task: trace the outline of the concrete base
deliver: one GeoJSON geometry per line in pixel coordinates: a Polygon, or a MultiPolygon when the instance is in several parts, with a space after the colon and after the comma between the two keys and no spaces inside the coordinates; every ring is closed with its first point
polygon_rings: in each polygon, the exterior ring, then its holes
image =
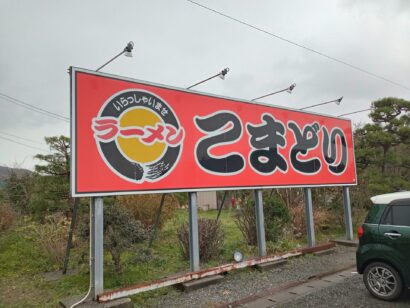
{"type": "Polygon", "coordinates": [[[326,250],[332,248],[336,246],[334,242],[329,242],[317,245],[316,245],[312,247],[306,246],[308,247],[299,248],[298,250],[303,254],[312,253],[318,251],[326,250]]]}
{"type": "Polygon", "coordinates": [[[314,252],[313,255],[316,256],[328,255],[333,253],[335,252],[335,248],[330,248],[330,249],[314,252]]]}
{"type": "MultiPolygon", "coordinates": [[[[107,302],[101,303],[94,301],[86,301],[82,303],[75,307],[84,308],[131,308],[133,307],[133,303],[132,303],[130,298],[121,298],[123,299],[119,299],[107,302]]],[[[59,304],[60,304],[60,307],[69,308],[74,304],[81,300],[84,296],[73,296],[61,300],[59,304]]]]}
{"type": "Polygon", "coordinates": [[[332,240],[332,242],[336,243],[336,244],[345,246],[356,247],[358,246],[358,240],[352,240],[338,239],[334,239],[336,240],[332,240]]]}
{"type": "Polygon", "coordinates": [[[287,263],[287,260],[279,260],[277,261],[269,262],[261,264],[256,265],[255,268],[259,270],[260,271],[266,271],[271,269],[274,268],[278,267],[287,263]]]}
{"type": "Polygon", "coordinates": [[[200,279],[194,280],[184,283],[177,285],[177,287],[178,287],[186,292],[188,292],[199,289],[218,282],[224,278],[224,276],[220,275],[213,275],[215,276],[211,276],[200,279]]]}

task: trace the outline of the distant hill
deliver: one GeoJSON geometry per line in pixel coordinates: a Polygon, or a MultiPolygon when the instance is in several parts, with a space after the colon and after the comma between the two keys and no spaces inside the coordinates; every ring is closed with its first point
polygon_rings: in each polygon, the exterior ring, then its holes
{"type": "Polygon", "coordinates": [[[0,181],[2,181],[2,182],[8,178],[12,172],[16,173],[19,177],[20,176],[33,173],[32,172],[32,171],[26,169],[16,168],[11,168],[3,166],[0,166],[0,181]]]}

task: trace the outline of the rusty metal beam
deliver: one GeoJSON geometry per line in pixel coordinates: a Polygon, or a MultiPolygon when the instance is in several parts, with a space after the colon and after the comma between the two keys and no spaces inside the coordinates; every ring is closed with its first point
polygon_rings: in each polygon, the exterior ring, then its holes
{"type": "Polygon", "coordinates": [[[271,256],[252,259],[237,263],[232,263],[212,268],[166,278],[146,283],[136,285],[112,291],[100,293],[98,297],[98,301],[103,302],[109,301],[111,300],[129,296],[143,292],[153,290],[159,288],[173,285],[189,281],[219,274],[233,270],[248,267],[267,262],[270,262],[302,255],[303,253],[297,250],[278,256],[271,256]]]}
{"type": "Polygon", "coordinates": [[[299,249],[297,250],[303,253],[302,254],[312,253],[315,252],[329,249],[334,247],[337,245],[333,242],[326,242],[328,243],[321,244],[311,247],[303,247],[299,249]]]}
{"type": "Polygon", "coordinates": [[[252,266],[264,263],[286,259],[317,251],[324,250],[335,247],[335,243],[326,243],[312,247],[308,247],[300,248],[290,252],[280,255],[261,257],[248,260],[238,263],[232,263],[204,270],[173,276],[146,283],[139,284],[111,291],[107,291],[99,294],[98,301],[105,302],[116,299],[133,295],[144,292],[185,282],[206,277],[228,272],[233,270],[252,266]]]}

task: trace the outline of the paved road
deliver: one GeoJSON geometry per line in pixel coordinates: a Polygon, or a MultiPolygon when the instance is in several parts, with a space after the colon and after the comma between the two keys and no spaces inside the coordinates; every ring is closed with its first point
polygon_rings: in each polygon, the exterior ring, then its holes
{"type": "Polygon", "coordinates": [[[274,305],[275,308],[312,307],[318,308],[325,307],[370,307],[374,308],[397,307],[410,307],[410,297],[407,292],[401,300],[394,302],[387,302],[379,300],[371,296],[365,287],[361,275],[355,274],[348,277],[337,283],[313,293],[297,298],[286,304],[278,305],[274,305]]]}
{"type": "Polygon", "coordinates": [[[309,281],[300,285],[276,292],[240,306],[248,308],[265,308],[272,307],[277,308],[310,307],[314,308],[321,307],[376,307],[410,307],[410,297],[408,293],[403,296],[399,301],[393,302],[387,302],[378,300],[370,295],[363,285],[362,276],[352,272],[356,269],[352,268],[347,270],[327,276],[322,278],[309,281]]]}

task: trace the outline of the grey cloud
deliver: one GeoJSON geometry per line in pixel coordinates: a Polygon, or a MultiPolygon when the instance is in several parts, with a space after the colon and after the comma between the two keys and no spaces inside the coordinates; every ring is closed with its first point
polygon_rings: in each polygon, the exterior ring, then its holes
{"type": "MultiPolygon", "coordinates": [[[[293,94],[284,93],[262,100],[267,103],[297,108],[321,102],[344,95],[343,112],[365,108],[375,99],[386,96],[410,97],[408,91],[366,75],[206,11],[185,1],[56,1],[19,1],[3,0],[0,13],[0,91],[38,106],[63,115],[69,115],[69,79],[67,68],[71,65],[95,69],[120,51],[130,39],[135,42],[134,58],[121,57],[105,68],[105,72],[181,87],[186,87],[228,66],[231,70],[225,81],[217,79],[200,86],[197,90],[223,95],[248,99],[285,87],[296,81],[297,86],[293,94]]],[[[308,1],[210,1],[200,0],[204,4],[294,41],[367,69],[408,86],[410,43],[409,1],[308,1]]],[[[1,101],[0,130],[41,140],[43,136],[69,133],[67,124],[25,110],[1,101]]],[[[29,167],[34,163],[25,157],[37,151],[1,141],[1,145],[0,164],[11,164],[20,158],[29,167]]],[[[313,109],[317,111],[332,114],[342,113],[337,107],[313,109]]],[[[351,116],[356,123],[368,121],[366,114],[351,116]]]]}

